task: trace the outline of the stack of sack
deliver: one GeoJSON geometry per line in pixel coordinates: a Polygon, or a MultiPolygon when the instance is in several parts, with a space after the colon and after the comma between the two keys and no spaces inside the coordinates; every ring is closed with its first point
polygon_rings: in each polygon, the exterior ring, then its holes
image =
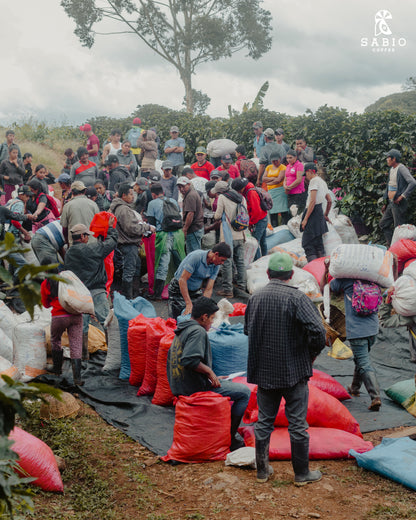
{"type": "MultiPolygon", "coordinates": [[[[313,376],[309,381],[309,397],[307,419],[309,426],[308,430],[310,437],[310,459],[329,459],[350,458],[349,450],[353,449],[360,454],[373,449],[372,443],[363,440],[358,423],[341,401],[350,397],[342,385],[329,375],[323,372],[313,369],[313,376]]],[[[270,460],[290,460],[291,456],[290,439],[287,427],[288,423],[285,414],[285,403],[283,398],[275,422],[275,428],[271,436],[270,445],[270,460]]],[[[257,385],[248,384],[245,378],[239,377],[232,380],[247,385],[251,391],[251,397],[242,422],[250,425],[239,428],[239,433],[243,436],[246,446],[255,447],[254,427],[251,423],[258,421],[257,390],[257,385]]]]}

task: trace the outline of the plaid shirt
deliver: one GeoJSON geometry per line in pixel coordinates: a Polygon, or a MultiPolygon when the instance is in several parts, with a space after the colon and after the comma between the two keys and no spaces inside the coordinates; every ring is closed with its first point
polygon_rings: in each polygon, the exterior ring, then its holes
{"type": "Polygon", "coordinates": [[[302,380],[312,376],[312,359],[325,347],[325,330],[318,312],[311,300],[305,294],[277,279],[272,279],[267,286],[254,294],[249,300],[245,315],[245,333],[249,338],[249,347],[247,377],[248,382],[257,384],[263,389],[290,388],[302,380]]]}

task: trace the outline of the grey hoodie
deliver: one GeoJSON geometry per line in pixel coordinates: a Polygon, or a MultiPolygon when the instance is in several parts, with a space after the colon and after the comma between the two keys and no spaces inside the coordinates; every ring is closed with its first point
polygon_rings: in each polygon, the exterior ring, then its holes
{"type": "Polygon", "coordinates": [[[170,386],[174,395],[190,395],[196,392],[211,390],[211,384],[206,375],[196,372],[195,369],[201,362],[212,368],[212,355],[211,348],[207,333],[203,327],[194,320],[192,319],[179,323],[175,332],[175,337],[169,350],[167,362],[167,373],[170,386]]]}
{"type": "Polygon", "coordinates": [[[115,215],[117,219],[117,223],[116,228],[119,234],[118,239],[118,244],[139,244],[143,234],[147,231],[150,231],[150,225],[146,223],[140,223],[137,215],[130,205],[121,198],[115,198],[111,204],[109,211],[115,215]]]}

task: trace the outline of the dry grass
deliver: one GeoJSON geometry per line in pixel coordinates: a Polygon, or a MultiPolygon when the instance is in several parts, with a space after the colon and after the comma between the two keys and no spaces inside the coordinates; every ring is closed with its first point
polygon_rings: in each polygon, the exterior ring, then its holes
{"type": "Polygon", "coordinates": [[[44,164],[56,177],[60,174],[65,162],[65,157],[63,153],[66,148],[70,147],[76,150],[80,143],[75,141],[58,141],[54,143],[54,147],[53,149],[46,145],[31,141],[22,141],[18,143],[21,149],[22,153],[30,152],[33,156],[32,168],[34,169],[37,164],[44,164]]]}

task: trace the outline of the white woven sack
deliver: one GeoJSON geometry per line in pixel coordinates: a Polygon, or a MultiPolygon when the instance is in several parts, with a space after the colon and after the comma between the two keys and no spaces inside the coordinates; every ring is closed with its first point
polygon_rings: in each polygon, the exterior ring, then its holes
{"type": "Polygon", "coordinates": [[[302,232],[300,230],[301,219],[302,219],[301,215],[297,215],[293,217],[288,221],[287,226],[289,230],[295,238],[299,238],[302,236],[302,232]]]}
{"type": "Polygon", "coordinates": [[[7,336],[11,339],[12,335],[13,329],[16,323],[15,315],[4,302],[5,301],[0,300],[0,329],[2,329],[7,336]]]}
{"type": "Polygon", "coordinates": [[[59,283],[58,288],[58,294],[59,302],[66,311],[72,314],[94,314],[94,303],[90,292],[79,278],[71,271],[62,271],[59,275],[65,279],[69,283],[59,283]]]}
{"type": "Polygon", "coordinates": [[[394,282],[394,291],[392,297],[392,306],[397,313],[403,316],[412,316],[416,315],[416,280],[412,277],[407,275],[403,275],[394,282]]]}
{"type": "Polygon", "coordinates": [[[213,140],[208,143],[207,148],[207,152],[209,156],[214,157],[220,157],[223,155],[230,154],[234,153],[237,146],[236,143],[229,139],[216,139],[218,140],[213,140]]]}
{"type": "Polygon", "coordinates": [[[288,253],[291,257],[295,266],[303,268],[307,263],[306,255],[301,243],[303,239],[299,238],[284,243],[274,247],[269,252],[269,254],[277,252],[284,252],[288,253]]]}
{"type": "Polygon", "coordinates": [[[46,308],[35,306],[34,309],[33,321],[30,315],[27,311],[15,317],[16,324],[23,323],[31,321],[36,324],[39,328],[45,329],[51,325],[52,313],[51,315],[52,309],[50,308],[46,308]]]}
{"type": "Polygon", "coordinates": [[[45,331],[33,322],[18,323],[13,330],[13,364],[17,367],[22,381],[27,382],[43,373],[46,366],[46,350],[45,331]]]}
{"type": "Polygon", "coordinates": [[[345,215],[339,215],[334,218],[329,217],[334,227],[341,239],[342,243],[347,244],[358,244],[359,242],[355,229],[350,219],[345,215]]]}
{"type": "Polygon", "coordinates": [[[114,313],[114,309],[111,309],[104,323],[104,327],[107,332],[107,351],[106,360],[104,366],[102,370],[105,371],[120,370],[121,362],[121,357],[120,334],[118,320],[114,313]]]}
{"type": "MultiPolygon", "coordinates": [[[[1,356],[0,357],[0,376],[4,374],[17,381],[20,379],[18,368],[12,364],[13,363],[9,360],[1,356]]],[[[0,387],[6,385],[5,381],[0,377],[0,387]]]]}
{"type": "Polygon", "coordinates": [[[234,466],[243,467],[247,466],[256,469],[256,464],[255,447],[242,447],[232,452],[228,453],[226,458],[225,465],[228,466],[234,466]]]}
{"type": "Polygon", "coordinates": [[[322,236],[326,256],[330,255],[335,248],[342,244],[342,241],[334,226],[328,223],[328,232],[322,236]]]}
{"type": "Polygon", "coordinates": [[[402,224],[404,225],[397,226],[394,230],[393,236],[392,238],[391,245],[392,245],[396,242],[402,239],[407,239],[416,240],[416,226],[409,224],[402,224]]]}
{"type": "Polygon", "coordinates": [[[257,290],[266,286],[269,280],[267,275],[267,271],[269,259],[269,256],[265,256],[250,264],[247,270],[247,289],[250,294],[252,294],[257,290]]]}
{"type": "Polygon", "coordinates": [[[411,276],[412,278],[416,280],[416,261],[415,261],[413,262],[412,262],[404,269],[402,274],[405,275],[411,276]]]}
{"type": "Polygon", "coordinates": [[[13,345],[12,340],[1,328],[0,331],[0,356],[11,362],[13,358],[13,345]]]}
{"type": "Polygon", "coordinates": [[[244,253],[244,262],[246,269],[253,261],[258,248],[258,242],[256,238],[250,235],[251,236],[246,236],[246,240],[245,240],[243,248],[244,253]]]}
{"type": "Polygon", "coordinates": [[[383,287],[390,287],[394,281],[392,268],[393,264],[393,255],[389,251],[385,251],[378,247],[362,244],[343,244],[334,249],[331,255],[329,272],[333,278],[348,278],[365,280],[376,283],[383,287]]]}
{"type": "Polygon", "coordinates": [[[293,274],[292,278],[286,281],[287,285],[298,288],[302,292],[308,296],[312,301],[317,302],[321,302],[323,299],[319,286],[315,278],[312,274],[297,267],[293,267],[293,274]]]}

